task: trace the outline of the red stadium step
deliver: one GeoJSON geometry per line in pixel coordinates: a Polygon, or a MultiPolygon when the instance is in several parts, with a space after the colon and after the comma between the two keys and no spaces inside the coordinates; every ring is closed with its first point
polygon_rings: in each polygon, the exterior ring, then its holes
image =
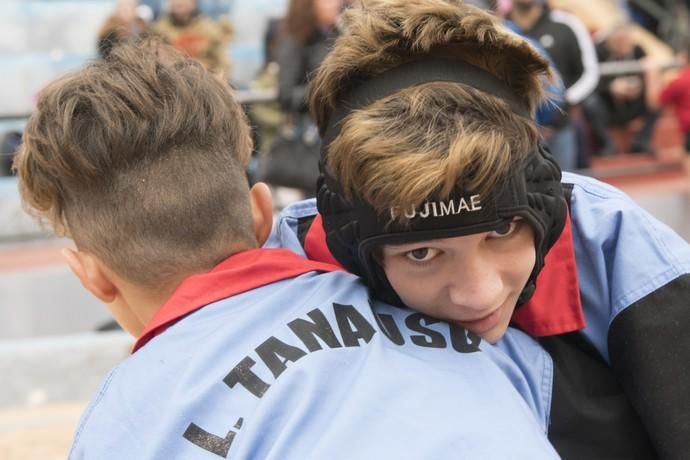
{"type": "Polygon", "coordinates": [[[67,243],[58,244],[54,242],[48,243],[36,243],[6,246],[0,244],[0,273],[9,272],[29,271],[33,269],[51,266],[66,265],[60,251],[65,247],[69,247],[67,243]]]}
{"type": "MultiPolygon", "coordinates": [[[[688,177],[684,167],[685,155],[683,144],[684,140],[673,114],[669,112],[664,112],[657,122],[651,143],[655,154],[647,153],[635,154],[620,152],[610,157],[595,157],[591,159],[591,167],[585,173],[605,181],[617,183],[646,178],[652,180],[664,178],[673,179],[688,177]]],[[[610,134],[617,144],[626,151],[629,146],[635,130],[640,128],[634,121],[629,130],[615,128],[610,130],[610,134]]]]}

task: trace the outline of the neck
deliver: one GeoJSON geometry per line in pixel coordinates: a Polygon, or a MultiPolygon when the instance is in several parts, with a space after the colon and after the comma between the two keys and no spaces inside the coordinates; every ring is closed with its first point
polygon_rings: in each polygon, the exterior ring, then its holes
{"type": "Polygon", "coordinates": [[[109,308],[122,327],[134,337],[139,337],[156,313],[172,295],[179,284],[186,277],[181,277],[154,288],[142,286],[121,279],[118,288],[119,294],[115,300],[108,305],[109,308]]]}

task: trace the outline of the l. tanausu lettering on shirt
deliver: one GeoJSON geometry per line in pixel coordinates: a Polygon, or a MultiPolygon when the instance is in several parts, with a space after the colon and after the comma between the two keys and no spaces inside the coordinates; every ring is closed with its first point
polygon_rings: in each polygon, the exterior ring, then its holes
{"type": "MultiPolygon", "coordinates": [[[[376,333],[380,332],[395,345],[401,346],[407,343],[420,347],[441,349],[449,347],[459,353],[472,353],[481,351],[479,347],[481,340],[479,336],[459,326],[442,323],[449,328],[448,339],[441,331],[427,327],[440,321],[420,313],[411,313],[404,319],[403,324],[398,324],[393,316],[389,314],[373,312],[377,324],[371,324],[354,306],[332,303],[332,310],[336,324],[331,324],[325,314],[318,308],[307,313],[308,319],[298,317],[285,325],[291,332],[291,342],[298,338],[299,345],[290,344],[274,336],[269,337],[256,347],[254,351],[265,368],[269,370],[275,381],[287,369],[288,363],[295,362],[314,352],[324,350],[322,344],[329,349],[364,346],[369,343],[376,333]]],[[[238,385],[259,399],[270,389],[271,383],[265,381],[252,370],[258,361],[247,354],[227,375],[222,381],[231,389],[235,389],[238,385]]],[[[207,432],[195,423],[191,422],[182,437],[196,445],[221,457],[226,457],[237,433],[242,425],[243,418],[239,418],[232,429],[224,437],[207,432]]]]}
{"type": "MultiPolygon", "coordinates": [[[[546,437],[550,366],[548,356],[534,340],[511,329],[496,347],[461,329],[408,310],[376,302],[359,279],[330,264],[317,263],[284,249],[257,249],[232,256],[207,273],[194,275],[184,281],[165,305],[161,307],[137,343],[136,352],[109,373],[78,427],[69,459],[210,460],[214,458],[280,460],[328,459],[333,460],[396,458],[402,460],[424,458],[447,460],[458,458],[551,460],[558,457],[546,437]]],[[[296,235],[276,230],[276,235],[297,239],[296,235]]]]}
{"type": "Polygon", "coordinates": [[[476,212],[482,210],[481,199],[481,195],[472,195],[468,197],[461,197],[457,199],[450,198],[450,199],[443,201],[426,202],[418,208],[401,209],[396,207],[390,209],[391,220],[396,220],[401,214],[407,219],[412,219],[419,218],[423,219],[449,216],[467,212],[476,212]]]}

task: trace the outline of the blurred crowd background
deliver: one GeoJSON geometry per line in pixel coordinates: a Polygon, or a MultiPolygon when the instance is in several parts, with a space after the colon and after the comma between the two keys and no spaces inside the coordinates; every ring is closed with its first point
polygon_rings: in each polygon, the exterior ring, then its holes
{"type": "MultiPolygon", "coordinates": [[[[105,58],[119,42],[157,36],[197,59],[239,90],[255,129],[256,157],[250,166],[249,175],[306,190],[312,178],[302,170],[287,175],[281,157],[286,149],[302,150],[305,169],[313,173],[313,156],[310,147],[319,142],[307,114],[305,95],[307,76],[316,68],[338,34],[340,12],[349,5],[347,0],[4,0],[0,6],[0,175],[10,175],[11,156],[21,140],[21,131],[43,84],[90,59],[105,58]],[[277,167],[261,157],[274,149],[277,167]]],[[[550,58],[560,79],[553,87],[553,101],[537,115],[545,136],[563,170],[590,168],[595,157],[609,157],[619,153],[656,153],[652,137],[664,111],[658,93],[681,65],[690,41],[689,0],[469,0],[479,6],[496,11],[518,33],[528,38],[550,58]]],[[[684,136],[690,129],[677,122],[678,136],[684,136]]]]}
{"type": "MultiPolygon", "coordinates": [[[[275,186],[276,210],[293,200],[312,194],[320,139],[307,111],[306,84],[342,28],[341,12],[350,5],[348,0],[1,0],[0,9],[0,377],[0,459],[64,458],[79,412],[108,368],[126,356],[132,340],[112,325],[104,307],[84,293],[60,259],[59,249],[70,243],[51,237],[22,211],[10,162],[22,139],[22,131],[42,88],[51,80],[94,59],[105,59],[121,42],[156,37],[181,49],[235,87],[254,129],[255,153],[246,171],[250,181],[263,180],[275,186]]],[[[619,185],[656,216],[690,239],[690,191],[687,168],[690,146],[690,0],[466,0],[494,11],[517,33],[529,39],[550,59],[558,77],[548,87],[553,100],[539,109],[536,120],[562,169],[581,171],[619,185]]]]}

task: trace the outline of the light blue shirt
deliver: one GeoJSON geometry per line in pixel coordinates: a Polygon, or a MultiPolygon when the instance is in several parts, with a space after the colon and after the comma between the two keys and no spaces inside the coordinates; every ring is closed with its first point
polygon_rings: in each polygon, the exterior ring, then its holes
{"type": "Polygon", "coordinates": [[[480,341],[479,337],[412,311],[371,302],[366,289],[354,275],[340,271],[327,273],[310,272],[297,277],[275,282],[214,303],[190,314],[156,337],[110,373],[81,420],[69,459],[296,459],[491,459],[558,459],[545,434],[551,394],[552,367],[550,358],[533,339],[515,330],[508,333],[500,348],[480,341]]]}

